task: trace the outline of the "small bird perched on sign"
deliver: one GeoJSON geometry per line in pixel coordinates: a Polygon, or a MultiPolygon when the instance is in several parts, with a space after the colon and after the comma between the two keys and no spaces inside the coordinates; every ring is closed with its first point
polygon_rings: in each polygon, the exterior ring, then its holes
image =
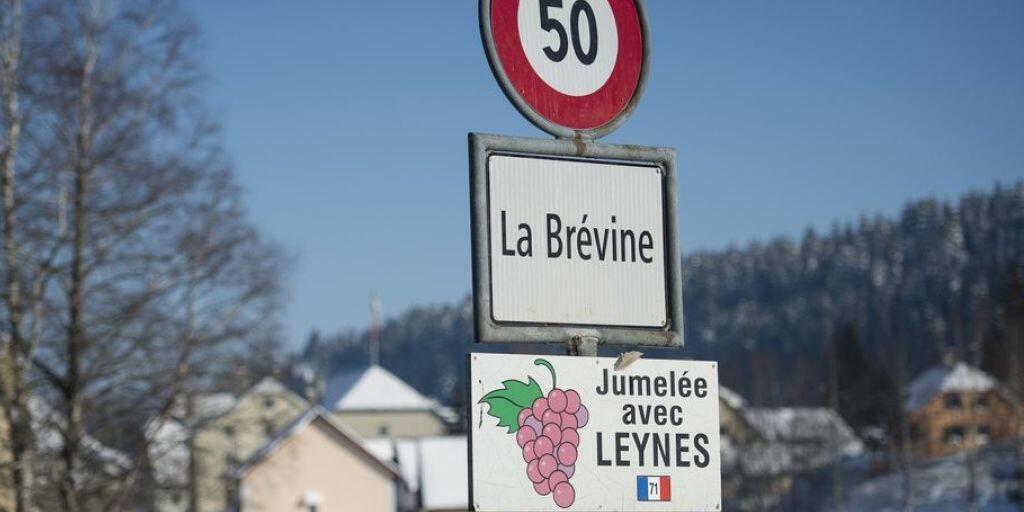
{"type": "Polygon", "coordinates": [[[614,370],[619,371],[623,370],[634,363],[642,357],[643,353],[636,351],[630,351],[619,355],[614,364],[614,370]]]}

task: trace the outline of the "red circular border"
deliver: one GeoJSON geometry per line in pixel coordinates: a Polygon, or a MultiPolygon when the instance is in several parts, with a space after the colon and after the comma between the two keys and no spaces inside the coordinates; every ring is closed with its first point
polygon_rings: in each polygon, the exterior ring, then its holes
{"type": "Polygon", "coordinates": [[[542,117],[553,123],[575,130],[591,130],[599,128],[615,120],[628,106],[639,88],[644,57],[644,47],[641,20],[634,0],[608,0],[616,20],[619,41],[618,48],[619,54],[610,77],[600,89],[587,96],[570,96],[555,90],[540,77],[530,64],[523,49],[518,26],[518,11],[520,0],[491,0],[491,27],[497,55],[501,65],[512,86],[522,98],[526,104],[542,117]]]}

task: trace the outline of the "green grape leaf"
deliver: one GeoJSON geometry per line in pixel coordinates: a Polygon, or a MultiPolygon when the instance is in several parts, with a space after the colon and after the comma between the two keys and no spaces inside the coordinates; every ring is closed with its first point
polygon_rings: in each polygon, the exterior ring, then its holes
{"type": "Polygon", "coordinates": [[[488,414],[498,419],[498,427],[507,427],[510,434],[519,431],[518,416],[523,409],[531,407],[536,399],[543,396],[541,388],[531,376],[528,383],[512,380],[503,381],[503,388],[489,392],[479,402],[489,405],[488,414]]]}

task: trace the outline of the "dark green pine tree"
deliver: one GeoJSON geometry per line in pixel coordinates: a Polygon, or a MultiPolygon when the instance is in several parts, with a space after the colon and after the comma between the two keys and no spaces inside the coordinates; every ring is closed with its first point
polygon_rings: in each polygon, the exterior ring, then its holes
{"type": "Polygon", "coordinates": [[[856,431],[861,432],[866,428],[873,427],[885,428],[897,414],[899,405],[895,385],[885,372],[874,364],[866,351],[855,326],[850,323],[846,323],[836,330],[832,337],[832,343],[826,357],[835,359],[827,362],[824,368],[837,373],[834,388],[830,393],[838,393],[838,412],[856,431]]]}

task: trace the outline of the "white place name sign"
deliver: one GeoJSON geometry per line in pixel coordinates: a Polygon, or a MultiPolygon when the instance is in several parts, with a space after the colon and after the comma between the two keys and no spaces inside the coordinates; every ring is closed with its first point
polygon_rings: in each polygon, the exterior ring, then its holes
{"type": "Polygon", "coordinates": [[[664,328],[669,320],[667,278],[666,218],[663,169],[659,166],[572,159],[495,154],[488,156],[487,175],[491,293],[491,316],[498,322],[655,328],[664,328]]]}

